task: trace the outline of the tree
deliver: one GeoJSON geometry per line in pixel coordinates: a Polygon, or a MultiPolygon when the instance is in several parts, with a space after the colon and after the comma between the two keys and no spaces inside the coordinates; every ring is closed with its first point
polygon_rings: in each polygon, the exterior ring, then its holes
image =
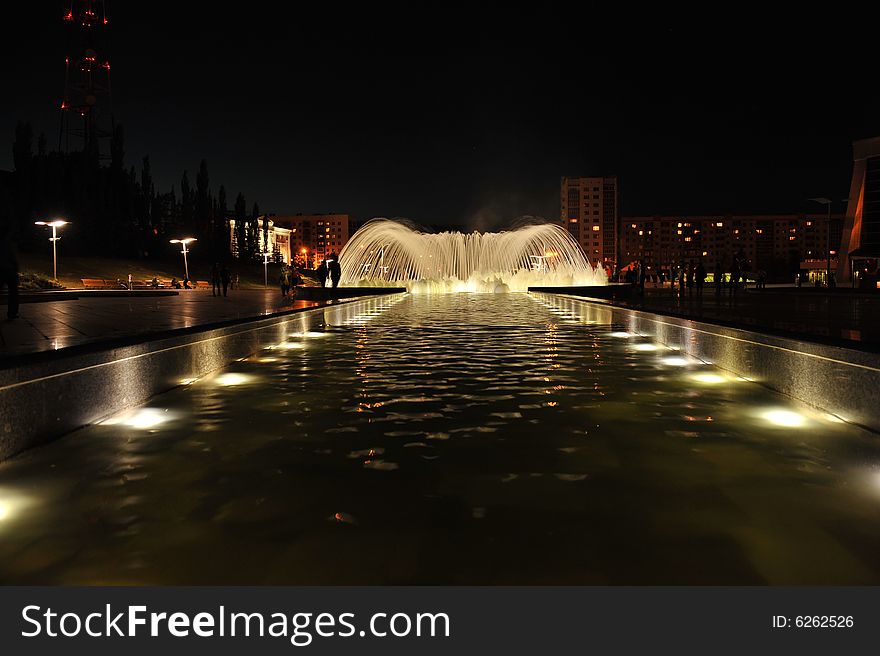
{"type": "Polygon", "coordinates": [[[221,185],[218,191],[218,195],[215,213],[215,232],[217,235],[215,250],[218,257],[224,253],[224,257],[229,255],[228,249],[231,243],[231,237],[229,230],[227,200],[225,186],[221,185]]]}
{"type": "Polygon", "coordinates": [[[237,255],[239,259],[248,259],[248,228],[246,224],[246,203],[243,194],[239,192],[236,199],[234,210],[237,250],[237,255]]]}
{"type": "Polygon", "coordinates": [[[194,220],[195,228],[200,237],[211,236],[211,209],[209,185],[209,178],[206,159],[203,158],[200,163],[196,181],[196,189],[194,201],[194,220]]]}
{"type": "Polygon", "coordinates": [[[181,181],[181,196],[179,212],[178,213],[180,228],[185,231],[192,231],[194,228],[193,223],[194,195],[188,179],[188,172],[184,170],[181,181]]]}
{"type": "MultiPolygon", "coordinates": [[[[262,236],[261,252],[265,253],[268,252],[268,245],[269,241],[268,232],[268,218],[263,216],[263,228],[261,238],[262,236]]],[[[253,205],[251,214],[253,227],[255,235],[259,235],[259,225],[258,220],[260,216],[260,210],[259,205],[255,202],[253,205]]]]}

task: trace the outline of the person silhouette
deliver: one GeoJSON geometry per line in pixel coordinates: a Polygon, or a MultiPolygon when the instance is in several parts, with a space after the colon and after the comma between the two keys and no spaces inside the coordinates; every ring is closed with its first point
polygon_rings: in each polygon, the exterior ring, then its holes
{"type": "Polygon", "coordinates": [[[332,255],[328,263],[328,267],[329,275],[333,288],[337,288],[341,277],[341,267],[335,255],[332,255]]]}
{"type": "Polygon", "coordinates": [[[327,262],[323,260],[316,271],[320,287],[325,288],[329,272],[327,262]]]}

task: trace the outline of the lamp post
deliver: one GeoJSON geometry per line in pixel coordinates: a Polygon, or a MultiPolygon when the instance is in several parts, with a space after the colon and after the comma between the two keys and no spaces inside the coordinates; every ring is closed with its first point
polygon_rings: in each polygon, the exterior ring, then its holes
{"type": "Polygon", "coordinates": [[[57,282],[57,249],[56,242],[61,239],[57,235],[57,229],[67,224],[69,222],[62,220],[54,220],[49,222],[41,221],[35,222],[35,225],[46,226],[51,227],[52,231],[52,236],[49,240],[52,242],[53,250],[53,279],[57,282]]]}
{"type": "Polygon", "coordinates": [[[267,267],[269,259],[269,255],[268,251],[263,253],[264,265],[264,287],[268,287],[268,280],[267,267]]]}
{"type": "Polygon", "coordinates": [[[188,268],[187,255],[188,251],[187,246],[188,244],[197,240],[196,238],[191,237],[187,237],[182,239],[174,239],[170,240],[170,243],[175,244],[181,244],[185,268],[185,279],[189,281],[188,268]]]}
{"type": "Polygon", "coordinates": [[[825,205],[827,208],[826,231],[826,256],[827,260],[826,277],[826,286],[830,288],[831,254],[831,214],[832,200],[824,197],[818,197],[816,198],[810,198],[809,200],[825,205]]]}

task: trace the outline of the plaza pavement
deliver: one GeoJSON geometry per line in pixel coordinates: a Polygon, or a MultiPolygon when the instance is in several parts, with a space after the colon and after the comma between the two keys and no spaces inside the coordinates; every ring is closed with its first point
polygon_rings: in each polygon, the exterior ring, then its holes
{"type": "Polygon", "coordinates": [[[874,351],[880,350],[880,294],[858,293],[843,289],[832,290],[786,287],[740,290],[732,297],[726,288],[717,297],[713,287],[707,285],[701,297],[696,291],[680,295],[667,289],[646,289],[644,297],[634,296],[619,304],[629,307],[697,320],[833,344],[856,349],[874,351]]]}
{"type": "Polygon", "coordinates": [[[142,296],[82,297],[70,300],[22,303],[18,319],[0,321],[0,367],[6,357],[43,352],[119,338],[129,338],[172,330],[250,318],[257,318],[284,311],[319,306],[318,302],[282,298],[278,290],[271,288],[266,290],[232,290],[227,297],[215,297],[207,290],[181,290],[178,295],[158,296],[142,296]]]}

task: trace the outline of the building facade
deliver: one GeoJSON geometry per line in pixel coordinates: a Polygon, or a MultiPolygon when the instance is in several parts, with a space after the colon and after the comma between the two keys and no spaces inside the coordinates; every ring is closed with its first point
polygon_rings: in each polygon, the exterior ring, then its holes
{"type": "Polygon", "coordinates": [[[290,251],[296,262],[308,268],[315,268],[331,254],[339,254],[351,236],[352,217],[347,214],[297,214],[272,216],[275,226],[282,226],[289,231],[290,251]]]}
{"type": "MultiPolygon", "coordinates": [[[[263,259],[264,253],[268,253],[270,261],[287,263],[291,262],[292,255],[290,235],[291,237],[291,230],[283,226],[278,226],[272,218],[265,216],[256,218],[256,228],[254,253],[263,259]]],[[[239,232],[236,228],[236,219],[228,218],[230,242],[230,252],[234,258],[240,258],[241,250],[239,242],[239,232]]]]}
{"type": "Polygon", "coordinates": [[[880,286],[878,266],[880,259],[880,137],[855,141],[853,147],[854,160],[853,173],[840,249],[843,254],[838,267],[838,278],[842,281],[851,281],[855,287],[880,286]]]}
{"type": "Polygon", "coordinates": [[[618,185],[616,176],[604,176],[602,177],[562,177],[560,189],[560,222],[581,246],[592,264],[611,270],[616,268],[619,260],[617,248],[619,225],[618,185]]]}
{"type": "Polygon", "coordinates": [[[620,235],[621,268],[640,260],[652,272],[669,272],[683,261],[702,260],[707,270],[712,271],[718,262],[728,272],[735,255],[741,254],[745,259],[748,270],[765,272],[772,277],[782,278],[802,269],[813,271],[811,275],[823,279],[830,260],[830,269],[835,271],[842,228],[842,215],[832,215],[830,225],[826,213],[790,215],[660,216],[625,217],[621,220],[620,235]]]}

